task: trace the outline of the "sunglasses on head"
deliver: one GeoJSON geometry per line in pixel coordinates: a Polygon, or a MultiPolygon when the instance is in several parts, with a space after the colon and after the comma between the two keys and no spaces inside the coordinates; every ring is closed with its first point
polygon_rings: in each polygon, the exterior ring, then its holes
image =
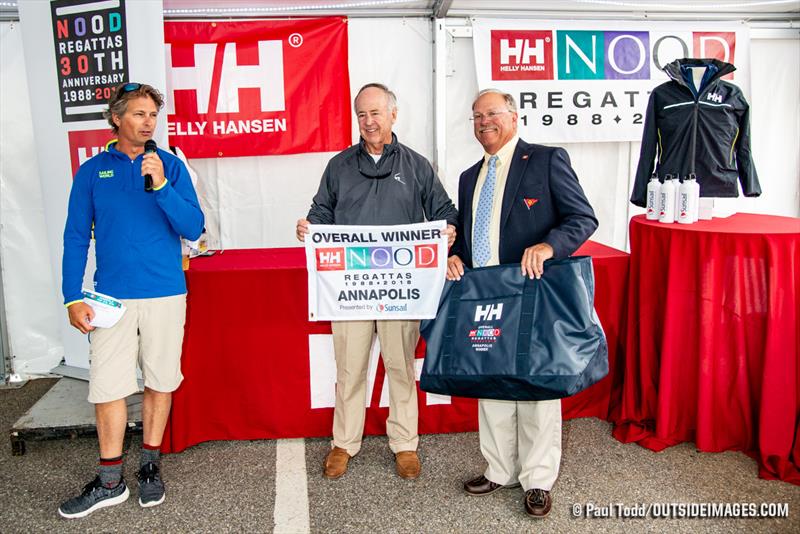
{"type": "Polygon", "coordinates": [[[124,94],[133,91],[135,91],[141,88],[142,84],[138,83],[136,83],[130,82],[132,83],[127,83],[119,88],[118,90],[118,94],[124,94]]]}

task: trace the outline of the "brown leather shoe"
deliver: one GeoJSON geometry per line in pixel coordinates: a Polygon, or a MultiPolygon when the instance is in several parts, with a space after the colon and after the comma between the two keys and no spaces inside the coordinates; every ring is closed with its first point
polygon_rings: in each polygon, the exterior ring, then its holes
{"type": "Polygon", "coordinates": [[[338,447],[334,447],[328,454],[324,462],[324,470],[323,475],[329,479],[338,479],[346,473],[348,463],[350,456],[345,449],[338,447]]]}
{"type": "Polygon", "coordinates": [[[527,491],[526,490],[524,501],[525,510],[528,515],[537,518],[542,518],[548,515],[551,509],[552,503],[552,498],[549,491],[538,489],[532,489],[527,491]]]}
{"type": "Polygon", "coordinates": [[[507,488],[515,488],[521,486],[517,483],[507,485],[503,485],[495,483],[487,479],[483,474],[477,477],[464,483],[464,490],[468,495],[477,496],[481,496],[488,495],[500,489],[507,488]]]}
{"type": "Polygon", "coordinates": [[[421,469],[420,462],[416,451],[402,451],[395,454],[396,464],[396,469],[397,473],[401,478],[408,479],[415,479],[419,477],[421,469]]]}

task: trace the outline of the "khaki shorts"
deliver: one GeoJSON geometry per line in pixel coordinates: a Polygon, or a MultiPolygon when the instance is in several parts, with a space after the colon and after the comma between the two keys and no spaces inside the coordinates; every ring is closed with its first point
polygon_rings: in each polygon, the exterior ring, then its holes
{"type": "Polygon", "coordinates": [[[136,368],[138,364],[142,371],[145,387],[160,392],[171,392],[177,389],[183,379],[180,366],[186,307],[186,294],[146,299],[122,299],[127,309],[117,324],[110,328],[97,328],[90,333],[90,379],[88,402],[93,403],[103,403],[122,399],[138,391],[136,368]]]}

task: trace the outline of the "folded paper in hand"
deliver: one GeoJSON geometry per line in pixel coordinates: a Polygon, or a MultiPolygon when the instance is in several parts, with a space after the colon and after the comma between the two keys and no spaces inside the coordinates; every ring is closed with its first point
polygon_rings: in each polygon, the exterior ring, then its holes
{"type": "Polygon", "coordinates": [[[114,326],[124,314],[126,310],[125,305],[120,301],[110,296],[85,289],[83,289],[82,293],[84,297],[83,301],[91,307],[95,313],[94,317],[90,322],[91,326],[99,328],[108,328],[114,326]]]}

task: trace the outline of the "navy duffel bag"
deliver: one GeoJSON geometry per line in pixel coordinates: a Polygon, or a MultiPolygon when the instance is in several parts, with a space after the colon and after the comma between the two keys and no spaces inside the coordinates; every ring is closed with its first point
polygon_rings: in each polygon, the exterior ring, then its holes
{"type": "Polygon", "coordinates": [[[568,397],[597,382],[608,374],[608,348],[605,336],[594,308],[594,279],[591,258],[585,256],[546,261],[542,278],[537,280],[522,276],[519,263],[466,270],[460,281],[446,283],[435,319],[422,322],[421,331],[427,346],[420,384],[421,389],[428,392],[465,397],[507,400],[546,400],[568,397]]]}

